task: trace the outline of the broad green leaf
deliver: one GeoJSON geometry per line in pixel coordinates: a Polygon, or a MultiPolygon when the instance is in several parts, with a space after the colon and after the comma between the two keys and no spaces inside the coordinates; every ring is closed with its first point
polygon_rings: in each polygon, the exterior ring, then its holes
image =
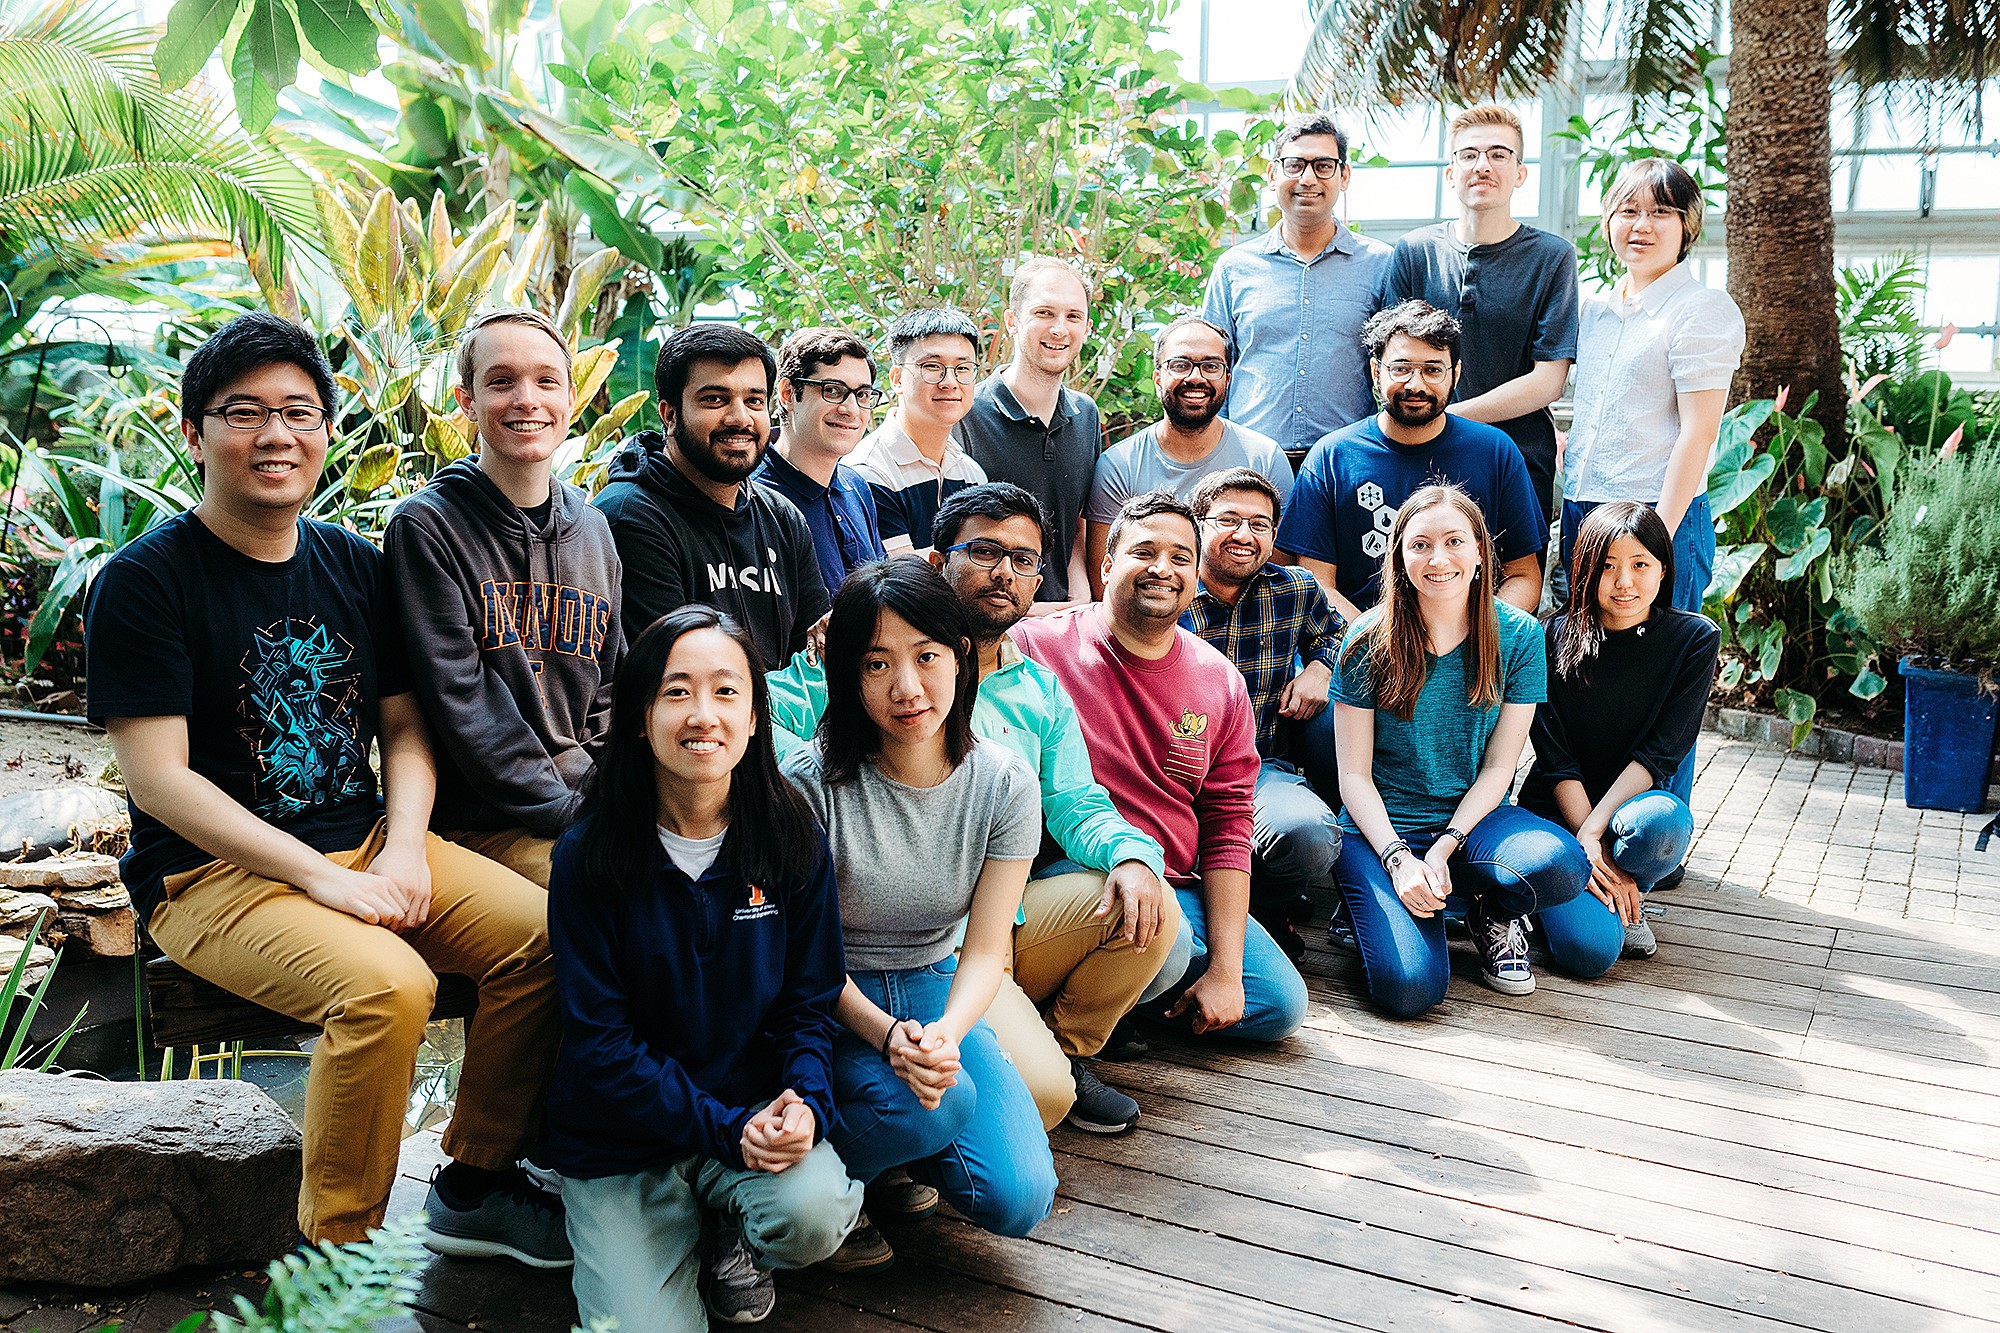
{"type": "Polygon", "coordinates": [[[719,35],[731,18],[734,8],[731,0],[690,0],[689,8],[698,23],[711,33],[719,35]]]}
{"type": "Polygon", "coordinates": [[[172,90],[185,85],[199,72],[220,45],[244,0],[177,0],[168,14],[165,28],[153,53],[154,66],[163,87],[172,90]]]}
{"type": "Polygon", "coordinates": [[[1797,501],[1790,496],[1784,496],[1773,502],[1765,514],[1765,525],[1778,552],[1790,554],[1804,544],[1807,538],[1808,524],[1797,501]]]}
{"type": "MultiPolygon", "coordinates": [[[[251,10],[239,43],[248,48],[257,72],[269,81],[273,99],[277,90],[291,86],[295,82],[300,57],[299,38],[290,0],[252,0],[251,10]]],[[[254,133],[262,130],[269,123],[268,119],[262,124],[253,125],[246,121],[245,128],[254,133]]]]}
{"type": "Polygon", "coordinates": [[[1715,460],[1711,469],[1711,477],[1733,473],[1741,469],[1748,461],[1753,450],[1753,437],[1775,410],[1775,400],[1761,399],[1742,405],[1725,415],[1720,427],[1715,460]]]}
{"type": "Polygon", "coordinates": [[[1782,581],[1789,581],[1803,575],[1819,557],[1825,554],[1831,545],[1832,533],[1827,528],[1813,528],[1804,546],[1779,561],[1775,568],[1776,576],[1782,581]]]}
{"type": "Polygon", "coordinates": [[[1775,677],[1781,663],[1787,637],[1784,624],[1781,620],[1769,628],[1758,648],[1757,679],[1770,679],[1775,677]]]}
{"type": "Polygon", "coordinates": [[[506,255],[505,240],[503,235],[487,242],[470,260],[460,272],[438,305],[436,320],[440,332],[449,335],[455,333],[489,292],[499,263],[506,255]]]}
{"type": "Polygon", "coordinates": [[[87,581],[113,554],[109,544],[99,538],[86,538],[72,542],[50,577],[49,586],[29,625],[23,671],[32,673],[42,660],[72,603],[87,581]]]}
{"type": "Polygon", "coordinates": [[[394,301],[402,267],[401,225],[396,213],[395,195],[385,187],[376,194],[370,204],[358,238],[356,265],[358,282],[379,307],[388,307],[394,301]]]}
{"type": "Polygon", "coordinates": [[[601,243],[613,246],[630,259],[650,269],[658,269],[663,261],[663,247],[657,238],[620,212],[616,196],[586,175],[571,172],[565,183],[566,193],[589,219],[592,233],[601,243]]]}
{"type": "Polygon", "coordinates": [[[1849,692],[1857,697],[1864,699],[1873,699],[1883,693],[1888,683],[1885,677],[1870,668],[1865,668],[1856,674],[1854,681],[1849,685],[1849,692]]]}
{"type": "Polygon", "coordinates": [[[549,207],[545,203],[539,211],[535,222],[514,256],[502,285],[501,299],[504,304],[518,305],[524,302],[528,288],[547,259],[553,247],[549,207]]]}
{"type": "Polygon", "coordinates": [[[449,288],[455,284],[461,274],[489,243],[497,240],[503,249],[511,239],[514,225],[513,208],[509,205],[491,211],[456,245],[452,257],[434,275],[434,286],[449,288]]]}
{"type": "Polygon", "coordinates": [[[1824,444],[1824,428],[1817,420],[1810,418],[1801,418],[1796,425],[1796,432],[1803,456],[1803,470],[1808,486],[1815,489],[1819,487],[1826,473],[1828,453],[1824,444]]]}
{"type": "Polygon", "coordinates": [[[586,436],[583,456],[594,460],[605,444],[620,433],[622,428],[651,396],[645,391],[639,391],[619,401],[593,423],[586,436]]]}
{"type": "Polygon", "coordinates": [[[428,223],[429,272],[434,276],[443,273],[450,261],[455,247],[449,213],[443,191],[438,189],[433,194],[428,223]]]}
{"type": "Polygon", "coordinates": [[[442,417],[433,415],[427,419],[422,438],[423,450],[441,464],[450,464],[471,454],[471,423],[458,412],[442,417]]]}
{"type": "Polygon", "coordinates": [[[585,350],[575,358],[572,368],[574,391],[572,417],[593,400],[615,366],[618,342],[614,340],[585,350]]]}
{"type": "Polygon", "coordinates": [[[457,0],[416,0],[415,9],[425,34],[451,60],[469,69],[484,70],[489,62],[479,33],[472,27],[467,9],[457,0]]]}
{"type": "Polygon", "coordinates": [[[256,68],[254,54],[248,40],[239,40],[231,60],[231,72],[238,120],[249,133],[260,133],[274,119],[277,106],[276,89],[267,77],[256,68]]]}
{"type": "Polygon", "coordinates": [[[1746,545],[1718,548],[1712,580],[1704,597],[1717,597],[1727,600],[1733,597],[1742,581],[1768,549],[1765,543],[1751,543],[1746,545]]]}
{"type": "Polygon", "coordinates": [[[579,336],[582,322],[596,304],[600,292],[608,277],[628,261],[617,249],[607,247],[592,254],[573,267],[556,318],[557,328],[573,347],[579,336]]]}
{"type": "Polygon", "coordinates": [[[1712,476],[1708,496],[1712,512],[1718,518],[1732,511],[1757,492],[1777,469],[1777,459],[1768,453],[1758,455],[1739,471],[1718,477],[1712,476]]]}
{"type": "Polygon", "coordinates": [[[1718,685],[1724,690],[1732,690],[1741,683],[1744,673],[1744,662],[1739,658],[1730,655],[1723,663],[1718,676],[1718,685]]]}
{"type": "Polygon", "coordinates": [[[1779,715],[1794,724],[1791,744],[1795,748],[1810,730],[1817,707],[1816,701],[1812,695],[1788,688],[1780,688],[1774,692],[1774,705],[1779,715]]]}
{"type": "Polygon", "coordinates": [[[380,66],[376,26],[359,0],[295,0],[299,24],[306,40],[325,61],[339,69],[358,74],[371,73],[380,66]]]}
{"type": "Polygon", "coordinates": [[[393,443],[379,443],[367,449],[356,462],[347,479],[347,488],[350,494],[358,498],[366,498],[382,488],[393,475],[400,460],[400,451],[393,443]]]}

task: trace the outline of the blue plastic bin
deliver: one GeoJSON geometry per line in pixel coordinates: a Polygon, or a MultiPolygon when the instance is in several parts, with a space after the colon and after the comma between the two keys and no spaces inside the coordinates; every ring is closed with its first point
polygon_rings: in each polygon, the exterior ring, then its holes
{"type": "Polygon", "coordinates": [[[2000,692],[1980,690],[1975,674],[1919,668],[1907,657],[1898,664],[1906,686],[1904,764],[1905,802],[1909,807],[1977,813],[1985,811],[1988,780],[1996,739],[1996,721],[2000,721],[2000,692]]]}

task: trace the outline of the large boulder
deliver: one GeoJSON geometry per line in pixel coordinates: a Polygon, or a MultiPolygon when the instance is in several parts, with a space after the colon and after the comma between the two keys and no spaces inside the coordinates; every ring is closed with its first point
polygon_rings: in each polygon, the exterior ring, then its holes
{"type": "Polygon", "coordinates": [[[124,799],[115,793],[100,787],[78,784],[22,793],[0,799],[0,856],[32,859],[70,845],[72,832],[122,815],[126,808],[124,799]]]}
{"type": "Polygon", "coordinates": [[[302,1175],[299,1131],[271,1098],[252,1084],[232,1080],[114,1083],[11,1070],[0,1076],[0,1282],[49,1281],[74,1286],[108,1286],[143,1281],[188,1265],[260,1263],[291,1250],[297,1234],[295,1210],[302,1175]]]}

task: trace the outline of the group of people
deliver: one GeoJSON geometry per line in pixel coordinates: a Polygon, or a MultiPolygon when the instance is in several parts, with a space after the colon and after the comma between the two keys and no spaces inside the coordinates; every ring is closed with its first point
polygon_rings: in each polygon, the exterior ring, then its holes
{"type": "Polygon", "coordinates": [[[310,1241],[359,1239],[386,1210],[407,1094],[440,971],[477,983],[455,1111],[425,1206],[432,1249],[572,1268],[581,1316],[652,1331],[764,1317],[775,1267],[882,1268],[894,1253],[868,1215],[925,1216],[941,1201],[993,1233],[1024,1235],[1049,1213],[1058,1183],[1048,1130],[1129,1131],[1142,1109],[1092,1069],[1097,1058],[1143,1058],[1159,1028],[1274,1044],[1306,1020],[1301,931],[1317,890],[1331,890],[1374,1003],[1408,1017],[1442,1000],[1450,975],[1444,921],[1463,916],[1491,988],[1531,992],[1530,923],[1555,967],[1586,978],[1653,949],[1641,896],[1671,882],[1691,840],[1692,751],[1719,638],[1697,611],[1715,545],[1700,490],[1743,326],[1684,266],[1701,218],[1700,190],[1670,161],[1634,163],[1605,198],[1620,286],[1580,303],[1569,245],[1510,218],[1523,144],[1512,113],[1486,106],[1453,120],[1448,174],[1464,213],[1391,249],[1347,230],[1333,208],[1351,173],[1345,136],[1323,115],[1294,120],[1272,149],[1281,224],[1221,258],[1201,312],[1170,321],[1153,345],[1163,419],[1105,450],[1096,403],[1065,382],[1090,333],[1089,283],[1067,262],[1031,257],[1012,274],[1009,364],[980,383],[981,328],[955,309],[910,311],[889,329],[886,395],[870,343],[845,329],[807,328],[773,349],[736,326],[696,323],[665,340],[654,373],[661,428],[625,443],[594,498],[552,474],[572,413],[571,349],[550,319],[524,308],[476,314],[458,346],[455,391],[479,444],[395,509],[381,546],[301,516],[327,459],[335,377],[312,334],[270,314],[233,320],[187,361],[181,424],[203,499],[121,551],[97,577],[88,603],[88,709],[109,728],[133,807],[124,876],[152,939],[190,971],[321,1031],[308,1083],[299,1228],[310,1241]],[[1568,609],[1538,623],[1558,441],[1548,411],[1576,364],[1576,416],[1561,466],[1568,609]],[[1529,737],[1536,755],[1517,804],[1509,796],[1529,737]]]}

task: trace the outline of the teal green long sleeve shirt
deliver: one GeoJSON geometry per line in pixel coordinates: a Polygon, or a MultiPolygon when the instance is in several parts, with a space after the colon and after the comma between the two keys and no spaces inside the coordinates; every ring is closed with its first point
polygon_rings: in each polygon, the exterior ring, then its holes
{"type": "MultiPolygon", "coordinates": [[[[1086,868],[1106,872],[1125,860],[1139,861],[1164,878],[1164,856],[1159,844],[1120,817],[1105,788],[1095,781],[1074,706],[1054,674],[1003,638],[999,666],[981,682],[972,717],[976,734],[1005,744],[1021,755],[1038,776],[1046,828],[1068,859],[1086,868]]],[[[768,674],[775,743],[781,756],[815,732],[826,705],[827,692],[823,668],[800,653],[785,668],[768,674]]]]}

